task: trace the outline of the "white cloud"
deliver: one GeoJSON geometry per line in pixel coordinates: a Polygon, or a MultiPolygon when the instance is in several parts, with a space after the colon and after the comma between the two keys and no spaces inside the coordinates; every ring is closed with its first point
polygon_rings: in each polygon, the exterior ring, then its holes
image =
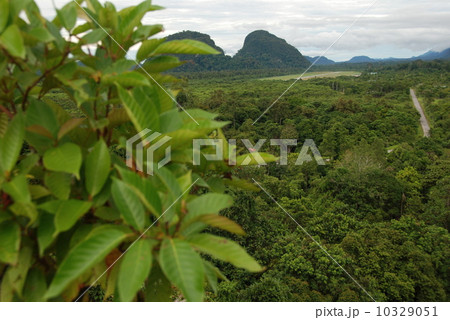
{"type": "MultiPolygon", "coordinates": [[[[204,0],[176,1],[172,0],[154,0],[155,4],[166,6],[166,10],[150,13],[145,18],[145,23],[163,23],[168,34],[184,30],[193,30],[209,34],[228,54],[233,54],[242,47],[245,36],[256,29],[264,29],[286,40],[298,48],[303,54],[318,55],[326,48],[351,24],[353,20],[372,4],[373,0],[341,0],[337,1],[327,0],[238,0],[219,1],[204,0]]],[[[404,57],[421,54],[430,49],[438,50],[450,47],[450,2],[446,0],[379,0],[369,12],[327,53],[328,57],[337,60],[344,60],[356,55],[366,54],[375,57],[404,57]]],[[[47,0],[37,0],[44,14],[50,17],[54,15],[52,3],[47,0]]],[[[139,0],[109,0],[119,8],[139,3],[139,0]]],[[[55,0],[57,8],[71,0],[55,0]]]]}

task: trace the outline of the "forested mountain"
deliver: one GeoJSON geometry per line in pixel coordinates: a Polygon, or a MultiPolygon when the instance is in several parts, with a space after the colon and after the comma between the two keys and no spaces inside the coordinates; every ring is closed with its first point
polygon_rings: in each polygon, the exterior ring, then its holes
{"type": "Polygon", "coordinates": [[[188,62],[175,70],[178,71],[188,72],[205,71],[239,70],[256,69],[307,68],[311,63],[295,48],[284,40],[264,30],[259,30],[251,33],[247,36],[244,42],[243,48],[233,57],[225,55],[223,49],[217,46],[209,35],[193,31],[184,31],[171,35],[166,39],[170,40],[191,39],[203,42],[211,46],[221,53],[213,56],[207,55],[206,56],[200,55],[193,56],[183,55],[179,55],[180,60],[188,62]]]}
{"type": "Polygon", "coordinates": [[[186,61],[186,63],[178,68],[177,67],[177,71],[191,72],[202,71],[220,71],[229,69],[231,65],[231,57],[225,55],[223,49],[217,46],[210,36],[206,34],[198,32],[192,31],[184,31],[177,33],[173,34],[167,37],[167,40],[177,40],[188,39],[200,41],[207,44],[215,49],[220,52],[220,54],[214,55],[178,55],[178,58],[183,61],[186,61]]]}
{"type": "Polygon", "coordinates": [[[447,49],[440,52],[434,51],[429,51],[422,55],[416,57],[406,58],[389,58],[377,59],[371,58],[367,56],[356,56],[345,62],[348,63],[363,63],[386,62],[404,62],[420,60],[428,61],[437,60],[450,60],[450,48],[447,49]]]}
{"type": "MultiPolygon", "coordinates": [[[[234,57],[225,54],[224,50],[215,44],[214,40],[207,34],[193,31],[184,31],[173,34],[166,38],[169,40],[192,39],[206,43],[221,53],[213,56],[207,55],[198,55],[194,56],[184,55],[178,55],[179,59],[187,62],[174,70],[180,72],[195,72],[237,70],[274,69],[300,69],[305,68],[315,61],[318,57],[303,56],[299,50],[282,39],[264,30],[257,30],[249,34],[245,39],[243,46],[234,57]]],[[[337,62],[322,56],[314,65],[321,66],[327,66],[343,64],[392,63],[399,63],[420,60],[428,61],[437,60],[446,60],[450,59],[450,48],[440,52],[434,51],[429,51],[422,55],[416,57],[406,58],[372,58],[368,56],[356,56],[347,61],[337,62]]]]}
{"type": "Polygon", "coordinates": [[[368,63],[377,62],[377,60],[375,59],[373,59],[367,56],[356,56],[352,58],[346,63],[368,63]]]}
{"type": "Polygon", "coordinates": [[[434,51],[431,50],[420,56],[411,58],[412,59],[417,60],[419,59],[427,61],[433,60],[437,59],[446,60],[450,59],[450,48],[449,48],[440,52],[434,51]]]}
{"type": "Polygon", "coordinates": [[[319,58],[319,60],[314,64],[319,65],[331,65],[336,63],[336,62],[323,56],[321,57],[318,56],[314,57],[305,56],[305,57],[309,62],[313,63],[319,58]]]}
{"type": "Polygon", "coordinates": [[[272,68],[299,68],[308,67],[310,63],[295,47],[289,44],[283,39],[277,37],[269,32],[262,30],[258,30],[249,34],[245,39],[243,48],[233,57],[234,64],[240,67],[251,66],[257,69],[272,68]]]}

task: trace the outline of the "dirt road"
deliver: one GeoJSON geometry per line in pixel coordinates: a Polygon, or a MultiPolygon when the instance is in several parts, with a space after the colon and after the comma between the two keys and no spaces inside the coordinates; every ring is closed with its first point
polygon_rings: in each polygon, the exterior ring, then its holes
{"type": "Polygon", "coordinates": [[[422,127],[424,133],[424,137],[430,137],[430,127],[428,122],[425,116],[423,109],[418,100],[413,89],[410,89],[410,93],[415,107],[418,112],[419,112],[420,116],[420,123],[422,127]]]}

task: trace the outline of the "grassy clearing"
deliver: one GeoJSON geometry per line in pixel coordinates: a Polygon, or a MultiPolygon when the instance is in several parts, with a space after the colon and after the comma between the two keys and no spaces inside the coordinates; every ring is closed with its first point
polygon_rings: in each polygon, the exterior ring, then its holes
{"type": "MultiPolygon", "coordinates": [[[[324,71],[322,72],[309,72],[305,74],[300,78],[303,80],[307,80],[317,78],[333,78],[341,76],[360,76],[361,73],[356,71],[334,71],[332,72],[328,71],[324,71]]],[[[274,77],[262,78],[259,80],[280,80],[284,81],[296,79],[302,75],[300,74],[291,74],[293,75],[278,76],[274,77]]]]}

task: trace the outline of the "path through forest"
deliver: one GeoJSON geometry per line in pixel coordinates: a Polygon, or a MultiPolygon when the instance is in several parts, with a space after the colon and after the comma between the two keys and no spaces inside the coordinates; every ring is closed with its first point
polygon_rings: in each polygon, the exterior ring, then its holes
{"type": "Polygon", "coordinates": [[[430,127],[425,115],[424,111],[417,98],[413,89],[411,87],[410,92],[411,96],[415,107],[419,113],[421,117],[420,118],[420,123],[422,127],[424,133],[424,137],[430,137],[430,127]]]}

